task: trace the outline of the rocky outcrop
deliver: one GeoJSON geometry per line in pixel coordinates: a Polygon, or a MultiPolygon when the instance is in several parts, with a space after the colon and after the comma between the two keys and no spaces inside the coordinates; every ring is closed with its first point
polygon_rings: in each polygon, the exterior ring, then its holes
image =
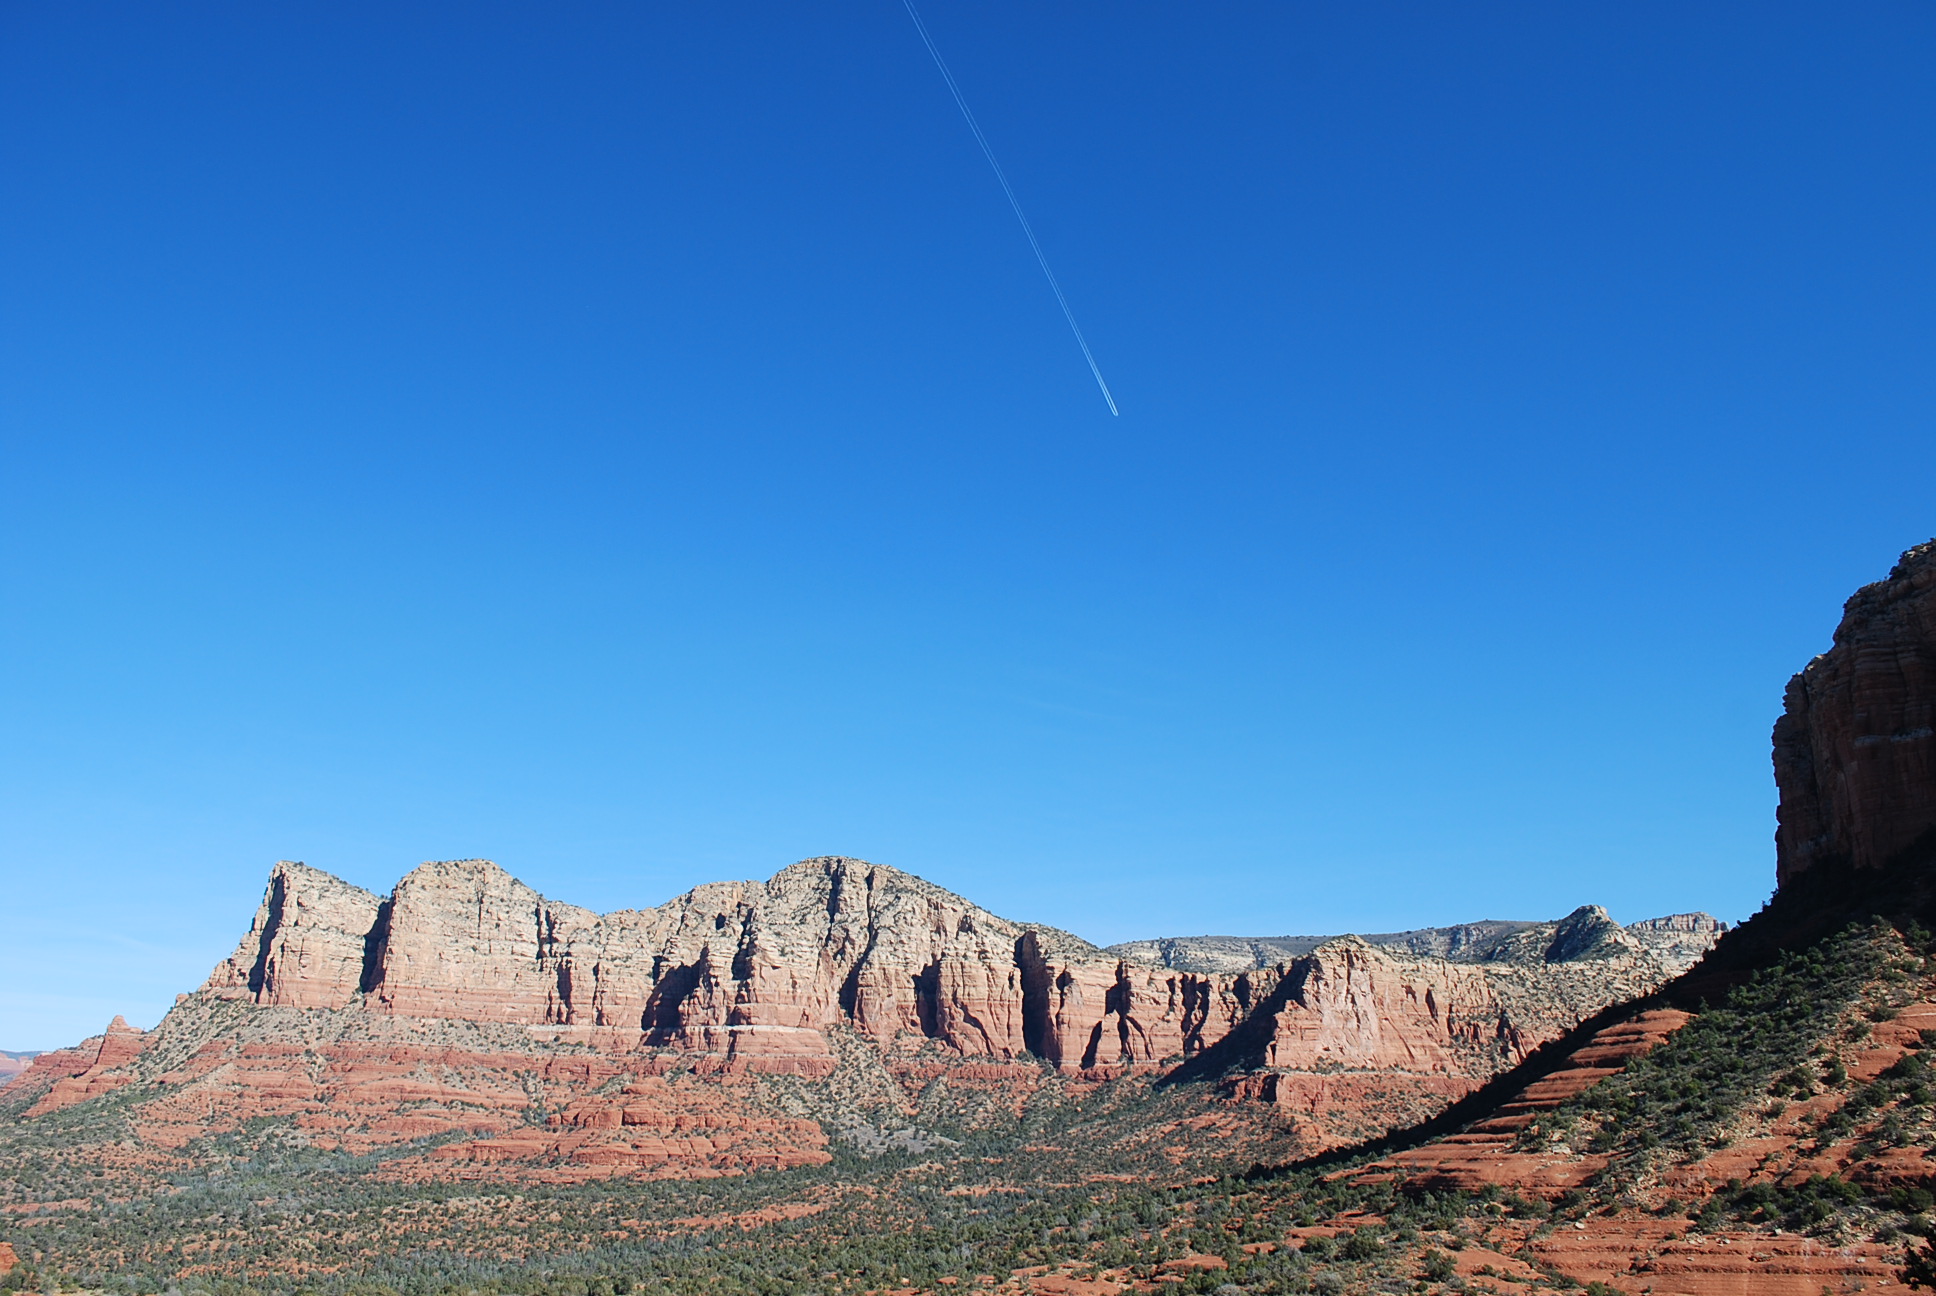
{"type": "Polygon", "coordinates": [[[386,902],[347,886],[320,887],[317,871],[279,864],[251,935],[203,988],[210,993],[266,1004],[337,1007],[351,1003],[390,1014],[516,1023],[633,1037],[648,1045],[750,1058],[826,1058],[823,1030],[841,1023],[884,1042],[903,1034],[935,1039],[961,1053],[1013,1057],[1025,1051],[1018,944],[1025,938],[1058,952],[1094,950],[1064,934],[1008,922],[916,877],[860,861],[832,858],[802,862],[761,883],[705,885],[659,908],[602,915],[547,899],[486,860],[435,862],[409,873],[386,902]],[[349,976],[349,951],[357,951],[356,977],[349,976]]]}
{"type": "Polygon", "coordinates": [[[1831,648],[1790,680],[1773,736],[1775,774],[1780,793],[1777,838],[1777,880],[1783,887],[1804,873],[1819,875],[1883,867],[1914,846],[1936,843],[1936,540],[1906,551],[1885,580],[1864,587],[1848,600],[1831,648]]]}
{"type": "MultiPolygon", "coordinates": [[[[1743,1095],[1740,1107],[1716,1136],[1674,1147],[1650,1145],[1644,1160],[1622,1159],[1592,1128],[1607,1115],[1567,1111],[1568,1104],[1664,1043],[1695,1018],[1685,1010],[1664,1007],[1624,1014],[1535,1070],[1503,1078],[1497,1098],[1460,1129],[1351,1168],[1343,1176],[1374,1184],[1401,1177],[1409,1190],[1509,1191],[1562,1205],[1597,1189],[1599,1202],[1556,1227],[1524,1228],[1506,1249],[1547,1273],[1563,1273],[1576,1284],[1606,1283],[1609,1290],[1687,1294],[1898,1291],[1888,1279],[1902,1252],[1864,1216],[1887,1206],[1891,1190],[1923,1192],[1936,1183],[1936,1151],[1899,1132],[1917,1101],[1897,1104],[1901,1088],[1878,1096],[1872,1084],[1926,1069],[1927,1038],[1936,1033],[1936,1000],[1911,998],[1859,1032],[1837,1029],[1812,1052],[1796,1049],[1810,1075],[1824,1055],[1847,1077],[1822,1084],[1743,1095]],[[1805,1231],[1795,1231],[1783,1212],[1701,1211],[1716,1193],[1776,1192],[1825,1182],[1859,1186],[1866,1200],[1839,1221],[1856,1225],[1838,1233],[1832,1211],[1813,1217],[1805,1231]]],[[[1655,1120],[1658,1114],[1625,1113],[1620,1120],[1655,1120]]],[[[1915,993],[1887,982],[1898,999],[1915,993]]],[[[1487,1245],[1508,1240],[1495,1230],[1487,1245]]]]}
{"type": "Polygon", "coordinates": [[[715,1088],[708,1101],[696,1102],[692,1086],[680,1087],[654,1075],[635,1079],[616,1092],[582,1096],[547,1118],[545,1130],[442,1146],[430,1155],[432,1164],[409,1168],[426,1176],[446,1177],[452,1169],[479,1167],[487,1178],[500,1163],[538,1160],[569,1165],[576,1172],[551,1178],[589,1178],[624,1173],[658,1177],[668,1172],[681,1173],[787,1169],[830,1162],[825,1131],[811,1119],[753,1114],[715,1088]]]}
{"type": "Polygon", "coordinates": [[[1248,974],[1261,995],[1223,1035],[1173,1073],[1179,1080],[1269,1070],[1321,1073],[1343,1068],[1454,1078],[1456,1094],[1468,1091],[1611,1004],[1649,993],[1669,977],[1665,962],[1591,906],[1556,924],[1527,925],[1495,958],[1462,962],[1423,956],[1353,937],[1340,938],[1276,970],[1248,974]]]}
{"type": "Polygon", "coordinates": [[[29,1066],[0,1087],[0,1103],[30,1103],[25,1113],[32,1117],[108,1094],[134,1078],[126,1068],[144,1051],[147,1035],[117,1015],[101,1035],[92,1037],[71,1048],[36,1055],[29,1066]]]}
{"type": "Polygon", "coordinates": [[[754,1077],[691,1065],[676,1057],[604,1052],[581,1045],[540,1040],[518,1027],[360,1011],[259,1007],[204,994],[186,997],[154,1032],[137,1032],[120,1021],[84,1045],[40,1058],[41,1068],[0,1091],[0,1108],[29,1121],[113,1093],[121,1115],[106,1117],[97,1132],[107,1143],[195,1160],[199,1139],[269,1127],[283,1146],[384,1157],[386,1177],[410,1179],[523,1178],[563,1184],[618,1175],[695,1177],[825,1163],[827,1136],[817,1124],[771,1109],[754,1077]]]}
{"type": "MultiPolygon", "coordinates": [[[[1275,966],[1310,954],[1340,936],[1289,935],[1273,937],[1200,936],[1164,938],[1126,942],[1107,947],[1108,951],[1125,958],[1198,973],[1232,973],[1275,966]]],[[[1449,960],[1470,961],[1497,947],[1501,942],[1529,929],[1552,926],[1529,921],[1489,921],[1393,933],[1351,934],[1366,943],[1449,960]]]]}
{"type": "Polygon", "coordinates": [[[1728,925],[1704,913],[1695,912],[1644,920],[1628,925],[1627,932],[1678,973],[1686,971],[1706,955],[1726,932],[1728,925]]]}
{"type": "Polygon", "coordinates": [[[367,967],[381,943],[387,904],[380,898],[324,872],[296,862],[280,861],[272,869],[268,885],[250,930],[232,955],[213,971],[204,989],[245,995],[259,1004],[298,1007],[339,1008],[349,1004],[364,988],[367,967]]]}
{"type": "Polygon", "coordinates": [[[1609,1165],[1606,1156],[1575,1155],[1569,1147],[1562,1156],[1519,1150],[1519,1136],[1538,1119],[1624,1067],[1629,1060],[1651,1051],[1689,1020],[1691,1014],[1671,1008],[1643,1012],[1594,1033],[1582,1046],[1571,1051],[1560,1066],[1514,1092],[1483,1119],[1474,1122],[1459,1133],[1399,1153],[1359,1173],[1370,1176],[1397,1168],[1424,1187],[1478,1190],[1490,1184],[1515,1186],[1554,1196],[1585,1183],[1609,1165]]]}
{"type": "MultiPolygon", "coordinates": [[[[1410,1190],[1504,1188],[1562,1203],[1593,1193],[1599,1200],[1564,1227],[1528,1229],[1511,1250],[1544,1271],[1613,1290],[1701,1293],[1894,1290],[1902,1251],[1865,1216],[1893,1208],[1913,1217],[1936,1183],[1936,1152],[1914,1128],[1924,1117],[1936,1021],[1936,985],[1921,956],[1936,900],[1925,880],[1936,855],[1936,541],[1907,551],[1888,577],[1848,599],[1832,648],[1790,680],[1772,740],[1779,799],[1776,897],[1697,970],[1670,983],[1650,1002],[1611,1011],[1478,1097],[1434,1123],[1457,1127],[1344,1173],[1374,1184],[1401,1178],[1410,1190]],[[1805,950],[1809,968],[1866,977],[1860,991],[1828,992],[1812,1003],[1809,989],[1760,1006],[1760,1060],[1737,1073],[1735,1094],[1701,1138],[1663,1138],[1684,1107],[1644,1077],[1603,1105],[1575,1101],[1703,1016],[1720,995],[1805,950]],[[1819,1210],[1794,1232],[1795,1215],[1743,1204],[1826,1183],[1861,1202],[1819,1210]],[[1835,965],[1828,936],[1854,922],[1879,943],[1875,963],[1835,965]]],[[[1698,916],[1681,915],[1626,929],[1646,942],[1682,942],[1688,954],[1713,942],[1698,916]]],[[[1691,1077],[1726,1073],[1711,1034],[1669,1063],[1691,1077]]],[[[1583,928],[1566,945],[1609,946],[1583,928]]],[[[1749,1033],[1749,1022],[1736,1015],[1726,1031],[1749,1033]]]]}

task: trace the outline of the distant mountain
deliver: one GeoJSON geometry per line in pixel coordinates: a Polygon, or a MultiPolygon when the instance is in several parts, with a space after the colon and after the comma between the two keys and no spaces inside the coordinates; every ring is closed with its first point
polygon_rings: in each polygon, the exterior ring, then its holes
{"type": "MultiPolygon", "coordinates": [[[[1695,963],[1726,930],[1726,924],[1704,913],[1677,914],[1620,927],[1598,905],[1581,907],[1565,918],[1544,922],[1491,920],[1393,933],[1364,934],[1357,937],[1370,945],[1458,963],[1515,962],[1519,963],[1560,962],[1615,952],[1652,955],[1677,974],[1695,963]]],[[[1308,955],[1342,936],[1257,937],[1205,936],[1129,941],[1106,947],[1109,954],[1189,972],[1226,974],[1265,968],[1308,955]]]]}
{"type": "Polygon", "coordinates": [[[34,1057],[39,1055],[34,1051],[14,1051],[0,1050],[0,1084],[27,1070],[34,1057]]]}

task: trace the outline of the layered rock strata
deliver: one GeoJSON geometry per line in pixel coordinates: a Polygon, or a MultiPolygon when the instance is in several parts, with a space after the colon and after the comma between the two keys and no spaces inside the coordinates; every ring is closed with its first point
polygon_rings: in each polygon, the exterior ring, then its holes
{"type": "Polygon", "coordinates": [[[1790,680],[1773,735],[1775,777],[1778,785],[1777,876],[1782,887],[1803,874],[1881,868],[1915,845],[1936,844],[1936,540],[1906,551],[1885,580],[1861,588],[1847,602],[1831,648],[1790,680]]]}
{"type": "MultiPolygon", "coordinates": [[[[1220,1095],[1309,1148],[1333,1145],[1435,1112],[1610,1003],[1654,989],[1686,954],[1588,907],[1554,924],[1484,924],[1419,940],[1336,938],[1266,965],[1205,972],[1099,949],[1057,929],[1007,920],[914,876],[858,860],[830,857],[799,862],[766,881],[704,885],[659,907],[600,914],[549,899],[486,860],[425,863],[382,897],[298,863],[277,864],[246,938],[147,1036],[118,1023],[83,1047],[45,1056],[0,1092],[0,1106],[31,1119],[118,1091],[143,1146],[165,1152],[256,1121],[313,1147],[392,1156],[394,1174],[430,1178],[541,1177],[708,1175],[824,1162],[855,1084],[872,1093],[869,1110],[908,1112],[934,1086],[988,1094],[989,1112],[1045,1083],[1084,1083],[1136,1071],[1221,1078],[1220,1095]],[[438,1148],[393,1159],[424,1139],[438,1148]]],[[[1667,919],[1659,929],[1690,949],[1712,939],[1710,919],[1667,919]]]]}
{"type": "Polygon", "coordinates": [[[1054,959],[1094,955],[1093,948],[1063,933],[1007,922],[937,887],[892,869],[836,858],[802,862],[767,882],[707,884],[659,908],[601,915],[546,899],[486,860],[436,862],[415,869],[385,901],[300,865],[278,864],[252,933],[203,987],[208,993],[266,1004],[349,1006],[391,1014],[514,1023],[593,1035],[640,1037],[631,1043],[748,1058],[825,1058],[824,1029],[842,1023],[882,1041],[904,1034],[937,1039],[960,1053],[1015,1057],[1031,1047],[1022,1009],[1022,980],[1054,959]]]}
{"type": "Polygon", "coordinates": [[[250,929],[233,954],[212,972],[206,987],[245,991],[258,1004],[297,1007],[341,1008],[361,992],[372,954],[380,950],[387,905],[378,897],[322,871],[297,862],[281,861],[273,867],[266,891],[250,929]]]}
{"type": "MultiPolygon", "coordinates": [[[[1832,647],[1790,680],[1772,739],[1779,798],[1776,898],[1700,971],[1669,984],[1650,1010],[1630,1009],[1558,1058],[1503,1079],[1503,1095],[1461,1128],[1348,1172],[1370,1183],[1400,1178],[1411,1188],[1478,1190],[1497,1186],[1563,1203],[1593,1189],[1600,1202],[1562,1227],[1527,1228],[1511,1250],[1543,1271],[1621,1291],[1673,1293],[1895,1291],[1902,1254],[1892,1227],[1871,1233],[1867,1215],[1899,1205],[1906,1216],[1936,1182],[1936,1154],[1927,1132],[1927,1090],[1909,1079],[1928,1075],[1936,1033],[1936,992],[1916,929],[1932,920],[1932,896],[1915,878],[1936,866],[1936,541],[1905,552],[1889,576],[1849,598],[1832,647]],[[1661,1126],[1670,1111],[1659,1096],[1632,1106],[1566,1108],[1567,1104],[1675,1035],[1724,988],[1810,944],[1819,958],[1824,930],[1884,914],[1910,935],[1841,1011],[1803,1035],[1805,1015],[1780,1015],[1793,1068],[1770,1085],[1743,1089],[1707,1137],[1678,1144],[1643,1140],[1637,1153],[1602,1135],[1633,1121],[1661,1126]],[[1719,1210],[1716,1193],[1778,1193],[1825,1183],[1845,1186],[1865,1201],[1816,1216],[1798,1233],[1782,1211],[1719,1210]],[[1857,883],[1865,872],[1887,870],[1882,888],[1853,888],[1857,903],[1843,907],[1822,883],[1857,883]]],[[[1645,924],[1658,938],[1702,941],[1699,926],[1675,918],[1645,924]]]]}
{"type": "Polygon", "coordinates": [[[113,1093],[124,1116],[105,1116],[97,1133],[105,1142],[166,1159],[211,1136],[271,1126],[280,1145],[385,1157],[387,1177],[411,1179],[520,1178],[565,1183],[625,1174],[643,1177],[700,1177],[826,1163],[828,1137],[818,1124],[768,1109],[753,1078],[700,1071],[668,1058],[606,1053],[580,1045],[535,1041],[519,1027],[361,1012],[251,1005],[199,995],[186,998],[153,1032],[135,1032],[120,1022],[80,1047],[40,1057],[36,1068],[0,1090],[0,1106],[30,1120],[113,1093]]]}
{"type": "Polygon", "coordinates": [[[434,862],[414,870],[384,899],[300,864],[277,864],[249,935],[208,980],[204,993],[270,1006],[353,1008],[390,1015],[508,1023],[623,1048],[661,1048],[743,1060],[758,1068],[814,1075],[832,1067],[825,1032],[848,1027],[884,1046],[932,1042],[961,1057],[1039,1058],[1067,1071],[1137,1067],[1199,1055],[1247,1023],[1270,1038],[1252,1050],[1259,1065],[1395,1066],[1481,1077],[1613,1000],[1650,989],[1680,969],[1687,951],[1719,928],[1702,915],[1665,920],[1666,941],[1651,928],[1622,929],[1591,906],[1555,924],[1501,924],[1454,943],[1459,959],[1417,952],[1417,944],[1340,938],[1271,965],[1207,973],[1102,950],[1058,930],[1005,920],[917,877],[861,861],[831,856],[790,866],[765,883],[711,883],[657,908],[600,914],[547,899],[486,860],[434,862]]]}
{"type": "Polygon", "coordinates": [[[0,1087],[0,1096],[33,1099],[25,1114],[39,1115],[110,1093],[133,1078],[126,1068],[145,1049],[146,1035],[117,1014],[104,1032],[73,1047],[35,1055],[26,1069],[0,1087]]]}

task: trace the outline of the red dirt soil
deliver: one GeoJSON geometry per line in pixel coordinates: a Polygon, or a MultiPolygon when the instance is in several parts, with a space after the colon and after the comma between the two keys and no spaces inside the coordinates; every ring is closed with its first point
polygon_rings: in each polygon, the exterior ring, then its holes
{"type": "MultiPolygon", "coordinates": [[[[1688,1215],[1627,1208],[1588,1215],[1544,1234],[1512,1238],[1513,1229],[1494,1229],[1488,1244],[1521,1260],[1549,1266],[1582,1283],[1596,1280],[1622,1292],[1658,1296],[1813,1296],[1907,1291],[1895,1278],[1903,1246],[1863,1240],[1838,1244],[1766,1227],[1691,1232],[1688,1215]]],[[[1936,1187],[1936,1149],[1897,1147],[1878,1150],[1868,1141],[1881,1117],[1875,1113],[1823,1147],[1815,1148],[1816,1124],[1857,1089],[1890,1068],[1936,1024],[1936,1001],[1912,1002],[1860,1039],[1837,1046],[1850,1078],[1848,1087],[1788,1103],[1778,1114],[1754,1116],[1740,1138],[1694,1161],[1673,1166],[1642,1197],[1644,1202],[1703,1198],[1734,1182],[1798,1184],[1814,1174],[1833,1175],[1864,1184],[1936,1187]]],[[[1534,1152],[1514,1147],[1518,1134],[1545,1113],[1614,1072],[1626,1060],[1651,1050],[1691,1017],[1663,1009],[1603,1030],[1570,1056],[1566,1067],[1530,1085],[1470,1129],[1387,1158],[1353,1174],[1376,1180],[1398,1174],[1417,1186],[1479,1189],[1491,1184],[1551,1200],[1589,1181],[1607,1165],[1606,1158],[1559,1147],[1534,1152]]],[[[1475,1272],[1474,1249],[1459,1255],[1460,1273],[1475,1272]]]]}

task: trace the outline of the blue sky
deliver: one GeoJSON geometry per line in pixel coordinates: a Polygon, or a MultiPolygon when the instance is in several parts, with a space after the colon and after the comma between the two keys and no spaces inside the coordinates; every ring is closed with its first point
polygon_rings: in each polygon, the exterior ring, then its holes
{"type": "Polygon", "coordinates": [[[1935,530],[1932,330],[1936,13],[1924,5],[926,4],[923,13],[1013,179],[1124,411],[1109,417],[1001,195],[899,6],[861,6],[0,4],[0,717],[0,1047],[56,1047],[121,1013],[150,1026],[245,930],[271,861],[295,857],[379,890],[422,859],[488,855],[551,895],[608,910],[839,851],[910,869],[1003,912],[1090,936],[1376,930],[1603,905],[1624,920],[1697,907],[1740,919],[1773,885],[1768,734],[1786,677],[1827,644],[1843,598],[1935,530]]]}

